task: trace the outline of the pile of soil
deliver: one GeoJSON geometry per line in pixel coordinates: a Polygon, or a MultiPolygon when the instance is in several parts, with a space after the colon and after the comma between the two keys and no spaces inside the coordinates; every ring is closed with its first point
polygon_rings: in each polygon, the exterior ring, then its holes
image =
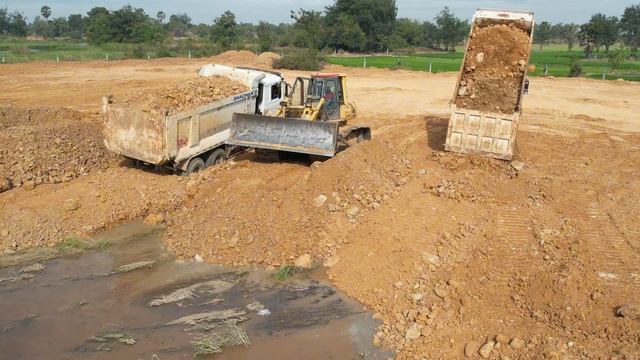
{"type": "Polygon", "coordinates": [[[513,24],[492,24],[484,27],[479,27],[472,33],[455,102],[458,107],[475,110],[505,113],[511,113],[518,111],[519,95],[527,68],[530,48],[529,34],[513,24]]]}
{"type": "Polygon", "coordinates": [[[0,108],[0,193],[19,186],[29,190],[41,184],[66,182],[85,175],[94,170],[107,168],[116,158],[104,147],[101,136],[101,122],[95,114],[84,113],[64,108],[44,108],[29,109],[14,107],[0,108]]]}
{"type": "Polygon", "coordinates": [[[254,61],[256,65],[263,66],[271,67],[274,61],[279,59],[282,57],[278,54],[273,52],[263,52],[257,57],[256,57],[255,61],[254,61]]]}
{"type": "Polygon", "coordinates": [[[245,65],[252,64],[256,60],[257,56],[256,54],[250,51],[246,50],[229,50],[211,58],[216,62],[234,64],[245,65]]]}
{"type": "Polygon", "coordinates": [[[126,106],[134,106],[142,108],[144,111],[161,115],[171,115],[176,113],[208,104],[242,92],[248,91],[248,88],[242,84],[233,81],[225,77],[217,76],[210,77],[199,77],[190,81],[183,82],[177,85],[159,89],[134,96],[125,100],[126,106]]]}
{"type": "Polygon", "coordinates": [[[346,233],[358,220],[393,197],[397,187],[406,180],[408,169],[403,159],[388,145],[377,140],[365,145],[353,147],[324,162],[311,165],[289,162],[280,164],[264,163],[247,160],[229,164],[225,167],[211,169],[202,180],[187,186],[197,194],[177,211],[169,216],[166,239],[171,249],[184,259],[199,255],[210,262],[233,265],[262,264],[266,266],[279,266],[292,263],[300,256],[308,254],[316,261],[329,257],[347,240],[346,233]]]}

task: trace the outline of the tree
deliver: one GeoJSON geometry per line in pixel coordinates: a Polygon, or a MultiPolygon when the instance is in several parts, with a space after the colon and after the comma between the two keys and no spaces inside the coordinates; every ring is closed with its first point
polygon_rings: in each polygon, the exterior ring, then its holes
{"type": "Polygon", "coordinates": [[[50,27],[48,22],[40,16],[36,16],[33,21],[31,26],[34,35],[46,38],[51,36],[50,31],[50,27]]]}
{"type": "Polygon", "coordinates": [[[568,50],[573,50],[574,46],[579,40],[579,31],[580,27],[577,24],[571,23],[569,24],[564,24],[561,30],[560,36],[563,41],[567,43],[568,50]]]}
{"type": "Polygon", "coordinates": [[[433,48],[437,47],[439,37],[438,30],[437,26],[433,23],[425,20],[421,27],[422,31],[423,45],[427,47],[433,48]]]}
{"type": "Polygon", "coordinates": [[[68,26],[69,36],[74,39],[80,39],[84,36],[85,28],[85,23],[83,18],[81,14],[73,14],[69,15],[67,23],[68,26]]]}
{"type": "Polygon", "coordinates": [[[114,34],[113,35],[114,30],[110,26],[112,14],[109,10],[103,7],[93,7],[87,14],[87,18],[85,19],[86,35],[88,42],[96,44],[102,44],[113,40],[114,34]]]}
{"type": "Polygon", "coordinates": [[[542,21],[536,28],[534,34],[534,42],[540,45],[540,51],[543,52],[543,46],[547,44],[551,38],[553,34],[552,27],[551,23],[546,21],[542,21]]]}
{"type": "Polygon", "coordinates": [[[67,36],[69,32],[68,23],[67,18],[63,17],[57,17],[51,21],[51,33],[52,37],[60,37],[67,36]]]}
{"type": "Polygon", "coordinates": [[[50,7],[46,5],[45,5],[43,6],[42,6],[40,11],[43,18],[44,18],[47,22],[52,13],[52,11],[50,7]]]}
{"type": "Polygon", "coordinates": [[[86,20],[86,34],[89,42],[97,44],[102,44],[108,42],[131,43],[158,43],[163,41],[166,37],[167,33],[159,23],[147,15],[144,10],[127,5],[118,10],[112,12],[102,7],[95,7],[88,12],[88,16],[86,20]]]}
{"type": "Polygon", "coordinates": [[[211,31],[210,37],[212,41],[220,43],[223,49],[227,49],[236,42],[238,35],[237,28],[237,24],[235,14],[227,10],[219,17],[215,19],[211,31]]]}
{"type": "Polygon", "coordinates": [[[186,13],[171,15],[168,22],[167,27],[168,31],[175,37],[182,37],[188,32],[192,25],[190,17],[186,13]]]}
{"type": "Polygon", "coordinates": [[[326,36],[325,20],[321,12],[311,10],[309,11],[301,9],[297,12],[291,11],[291,17],[295,22],[293,28],[293,45],[300,47],[305,47],[317,50],[321,49],[323,47],[326,36]]]}
{"type": "Polygon", "coordinates": [[[0,6],[0,35],[7,33],[9,28],[9,24],[8,11],[6,7],[2,9],[0,6]]]}
{"type": "Polygon", "coordinates": [[[606,51],[609,52],[609,47],[617,41],[619,34],[619,26],[617,17],[613,16],[609,16],[599,13],[592,16],[589,22],[581,26],[580,33],[584,42],[586,47],[589,48],[594,47],[597,51],[601,46],[605,46],[606,51]]]}
{"type": "Polygon", "coordinates": [[[640,4],[626,7],[620,22],[620,26],[622,33],[622,37],[626,45],[630,47],[632,52],[635,54],[640,46],[640,4]]]}
{"type": "Polygon", "coordinates": [[[275,32],[278,28],[276,26],[263,21],[260,21],[256,28],[256,35],[258,39],[259,48],[260,52],[270,51],[274,44],[275,39],[274,38],[275,32]]]}
{"type": "Polygon", "coordinates": [[[331,47],[335,49],[341,49],[351,51],[363,51],[367,40],[366,35],[360,27],[356,20],[351,16],[343,13],[332,26],[328,28],[328,42],[331,47]]]}
{"type": "Polygon", "coordinates": [[[612,74],[616,70],[618,69],[625,59],[625,53],[624,48],[619,48],[621,49],[617,49],[609,51],[607,55],[608,63],[611,69],[612,74]]]}
{"type": "Polygon", "coordinates": [[[25,16],[20,11],[15,10],[15,11],[9,14],[7,18],[8,22],[7,27],[8,25],[7,32],[12,35],[23,37],[28,34],[28,25],[25,16]]]}
{"type": "Polygon", "coordinates": [[[469,30],[469,25],[467,21],[464,21],[458,18],[452,13],[448,7],[445,7],[438,15],[435,19],[438,30],[438,42],[442,45],[445,50],[455,51],[455,45],[463,41],[469,30]]]}
{"type": "Polygon", "coordinates": [[[405,18],[397,19],[396,28],[396,34],[409,46],[419,46],[424,45],[424,39],[423,24],[415,20],[405,18]]]}
{"type": "Polygon", "coordinates": [[[349,16],[358,26],[364,34],[366,41],[363,49],[375,51],[385,50],[395,30],[397,13],[396,0],[335,0],[334,4],[326,8],[326,23],[327,29],[331,30],[334,25],[349,25],[350,28],[357,33],[356,29],[344,15],[349,16]]]}
{"type": "Polygon", "coordinates": [[[166,18],[166,14],[162,11],[158,11],[156,15],[156,19],[157,19],[159,23],[163,23],[166,18]]]}

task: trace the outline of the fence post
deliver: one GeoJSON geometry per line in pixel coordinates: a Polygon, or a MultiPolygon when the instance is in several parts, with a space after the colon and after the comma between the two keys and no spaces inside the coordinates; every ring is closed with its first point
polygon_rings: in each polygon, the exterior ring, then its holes
{"type": "Polygon", "coordinates": [[[548,65],[545,64],[544,69],[544,75],[547,76],[548,74],[548,65]]]}
{"type": "Polygon", "coordinates": [[[3,65],[5,62],[5,58],[3,55],[2,60],[3,65]]]}
{"type": "Polygon", "coordinates": [[[606,80],[606,71],[603,71],[602,74],[602,80],[606,80]]]}
{"type": "Polygon", "coordinates": [[[189,50],[188,54],[188,58],[191,59],[191,51],[189,50]]]}
{"type": "Polygon", "coordinates": [[[148,51],[147,55],[147,59],[150,60],[150,54],[148,51]]]}
{"type": "Polygon", "coordinates": [[[56,55],[56,61],[59,62],[60,60],[59,59],[59,55],[56,55]]]}
{"type": "Polygon", "coordinates": [[[365,55],[363,59],[364,60],[363,64],[363,68],[366,68],[367,66],[367,58],[365,55]]]}
{"type": "Polygon", "coordinates": [[[432,63],[430,60],[429,65],[429,73],[432,73],[432,63]]]}
{"type": "Polygon", "coordinates": [[[106,53],[105,58],[108,63],[109,60],[109,55],[110,54],[106,53]]]}

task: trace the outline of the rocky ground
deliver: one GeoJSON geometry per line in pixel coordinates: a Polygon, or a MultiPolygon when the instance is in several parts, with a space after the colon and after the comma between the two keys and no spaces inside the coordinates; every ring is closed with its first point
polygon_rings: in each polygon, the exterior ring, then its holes
{"type": "MultiPolygon", "coordinates": [[[[640,296],[640,259],[638,238],[640,139],[638,85],[624,82],[601,82],[583,79],[534,79],[518,138],[517,160],[512,163],[442,152],[447,124],[446,109],[457,75],[451,74],[431,75],[411,72],[334,68],[328,70],[349,72],[352,95],[361,110],[358,122],[372,126],[374,141],[352,147],[324,163],[299,159],[280,161],[244,153],[226,164],[188,178],[130,168],[112,159],[67,182],[11,189],[0,194],[0,248],[10,253],[40,246],[53,246],[70,237],[90,236],[98,230],[131,220],[166,224],[166,244],[180,257],[234,265],[256,265],[272,268],[283,265],[326,266],[333,283],[376,313],[382,324],[372,342],[396,351],[398,359],[447,358],[533,359],[545,358],[638,359],[640,338],[640,322],[637,310],[640,296]],[[428,84],[429,97],[421,90],[428,84]]],[[[73,72],[64,64],[42,64],[41,81],[64,82],[67,91],[47,94],[22,64],[0,68],[0,79],[6,80],[8,91],[0,95],[3,104],[32,109],[30,93],[44,106],[54,106],[63,98],[82,115],[67,124],[92,122],[99,108],[98,94],[87,97],[88,88],[97,93],[125,94],[133,89],[145,89],[191,78],[202,62],[170,59],[147,62],[128,61],[105,66],[101,63],[73,64],[73,72]]],[[[14,128],[24,117],[14,116],[1,124],[14,128]]],[[[91,155],[88,164],[100,164],[109,157],[91,155]]],[[[6,153],[21,139],[0,143],[6,153]]],[[[226,54],[234,65],[243,54],[226,54]]],[[[94,138],[92,132],[84,132],[83,142],[94,138]]],[[[31,152],[38,155],[46,153],[39,147],[31,152]]],[[[245,64],[256,62],[254,54],[245,64]]]]}

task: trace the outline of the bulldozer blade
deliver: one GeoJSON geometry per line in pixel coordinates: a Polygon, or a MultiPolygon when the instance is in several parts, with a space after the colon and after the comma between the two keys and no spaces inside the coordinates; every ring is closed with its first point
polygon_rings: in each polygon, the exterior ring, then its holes
{"type": "Polygon", "coordinates": [[[233,113],[228,144],[252,148],[276,150],[322,156],[332,157],[336,154],[339,128],[337,123],[304,120],[293,118],[283,118],[249,114],[233,113]]]}

